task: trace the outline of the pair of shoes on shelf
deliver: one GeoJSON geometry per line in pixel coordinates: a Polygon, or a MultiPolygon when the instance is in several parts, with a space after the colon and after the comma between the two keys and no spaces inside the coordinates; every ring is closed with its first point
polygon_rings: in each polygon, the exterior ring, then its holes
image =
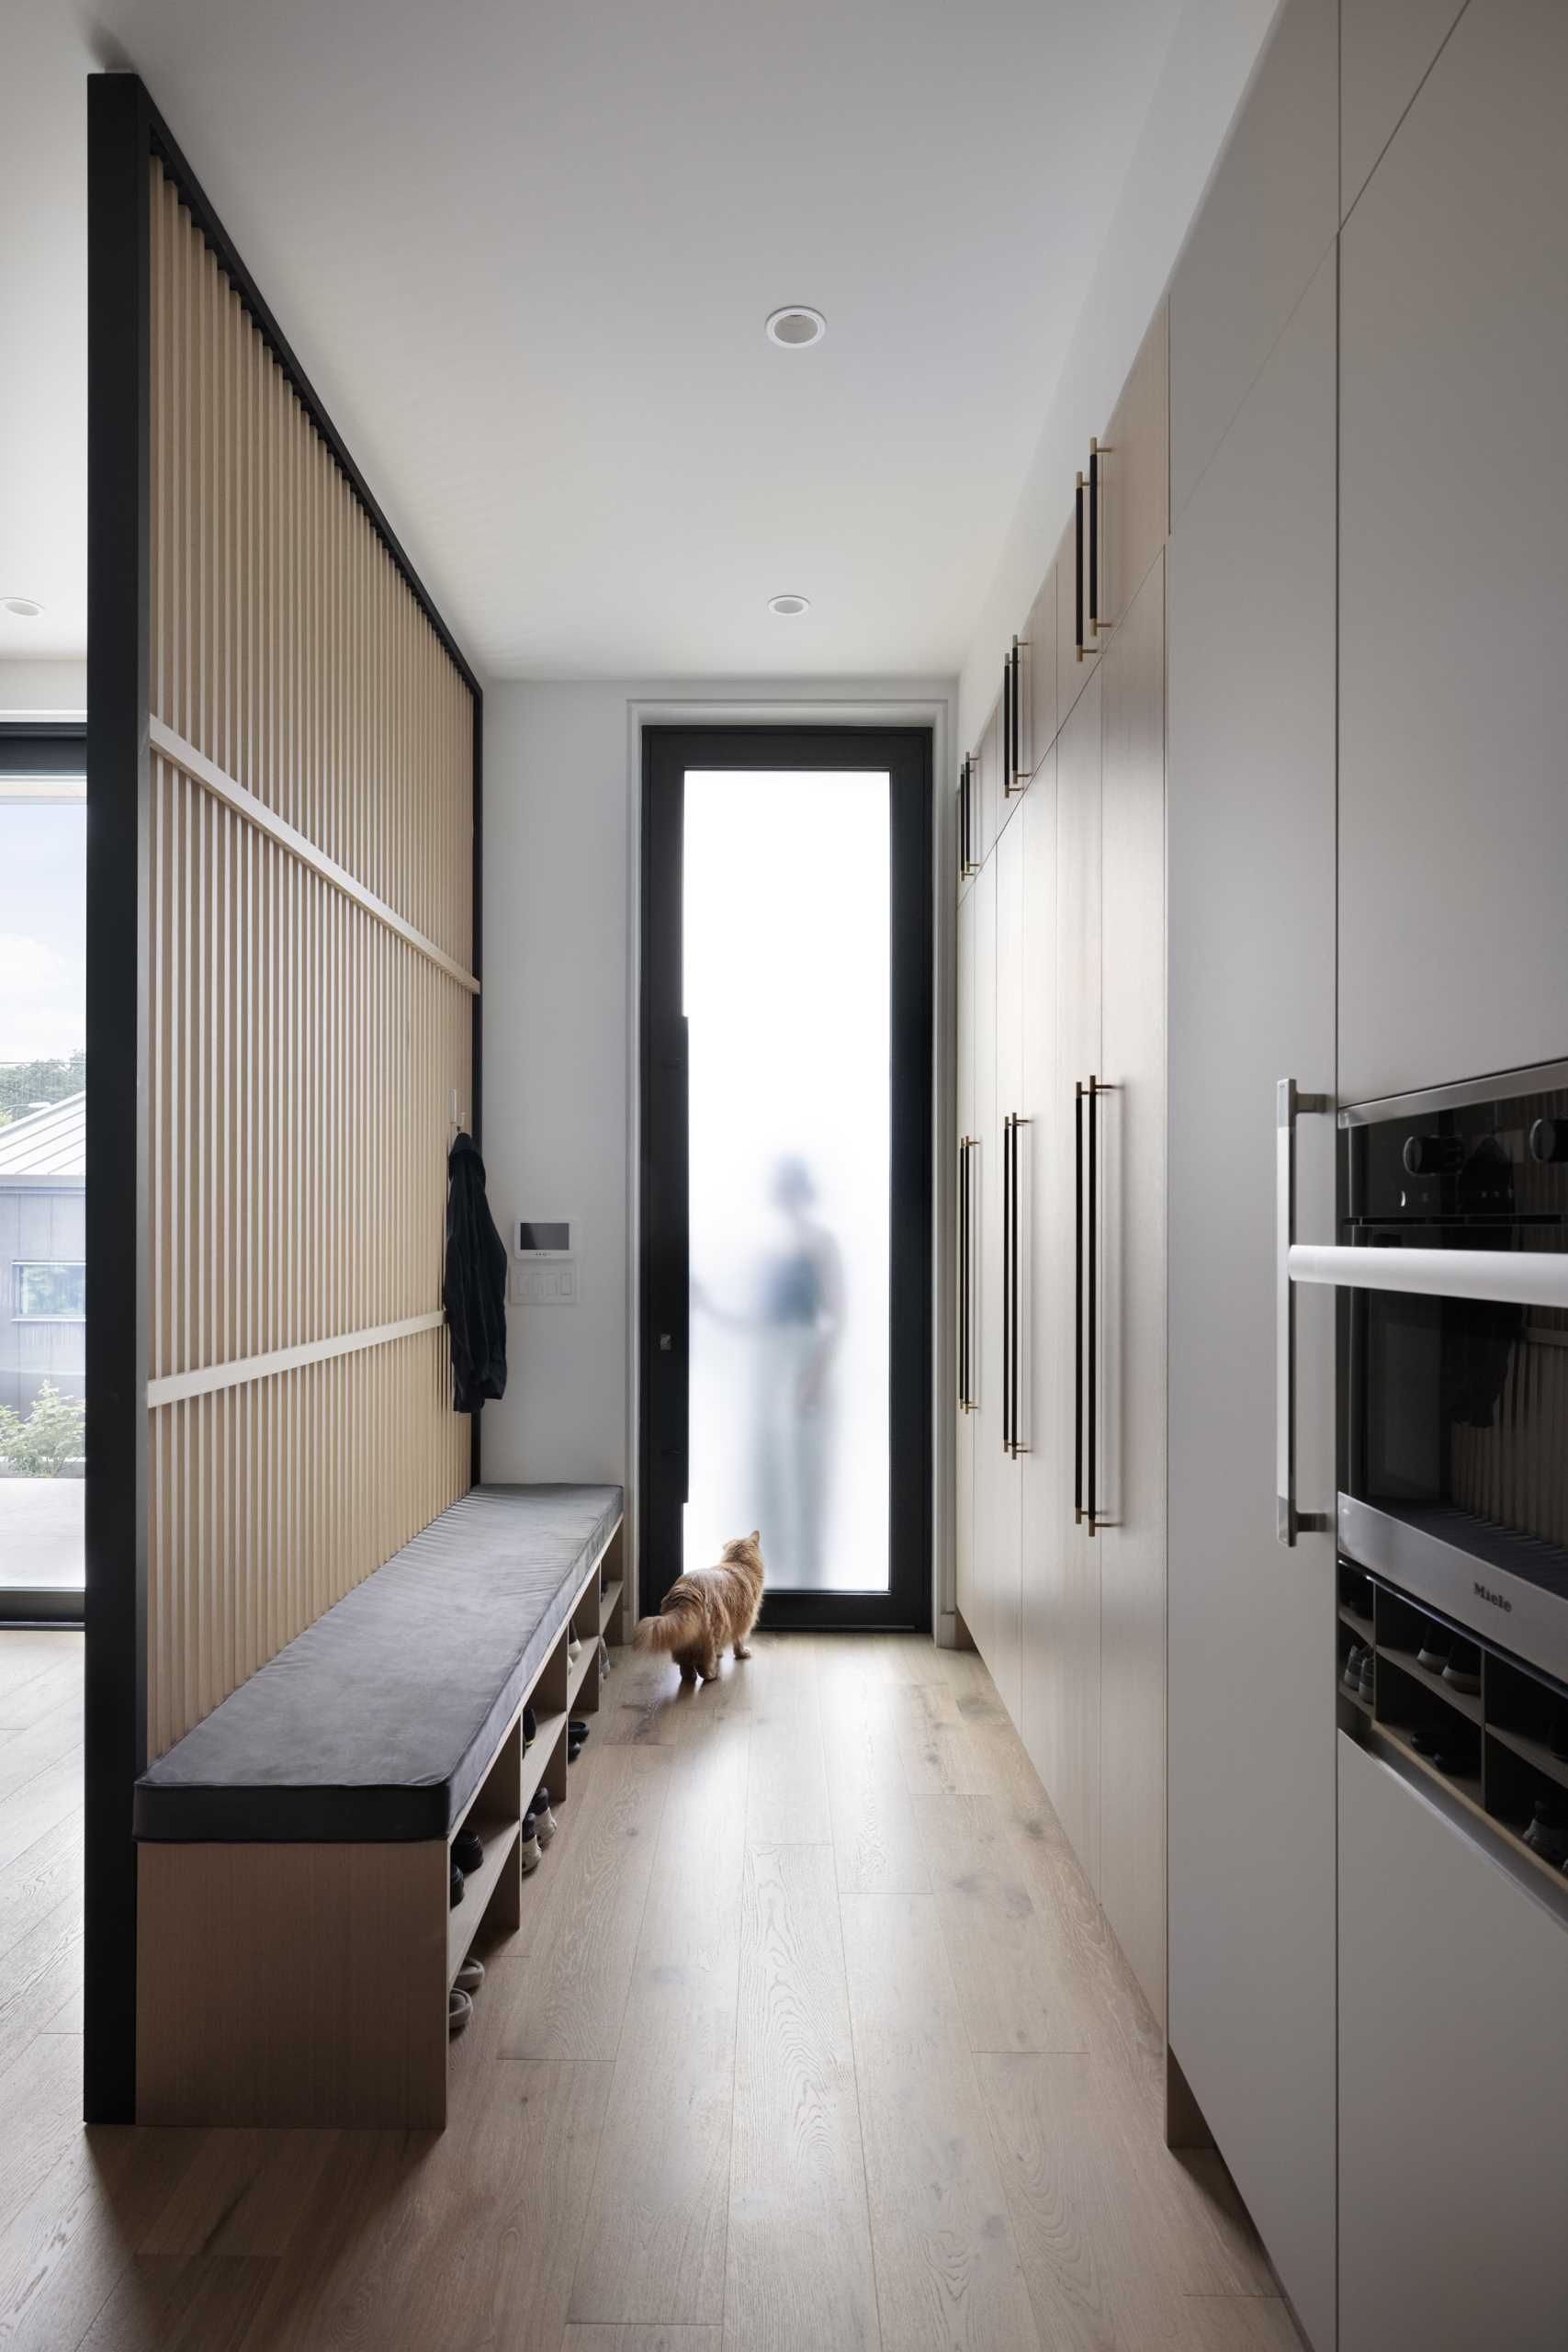
{"type": "Polygon", "coordinates": [[[484,1849],[480,1838],[472,1828],[463,1828],[454,1840],[451,1850],[453,1858],[466,1876],[470,1875],[479,1868],[483,1859],[484,1849]]]}
{"type": "Polygon", "coordinates": [[[1369,1653],[1366,1645],[1352,1643],[1342,1669],[1340,1679],[1341,1688],[1352,1696],[1359,1693],[1362,1665],[1369,1653]]]}
{"type": "Polygon", "coordinates": [[[1557,1868],[1568,1869],[1568,1796],[1539,1796],[1534,1802],[1532,1817],[1523,1834],[1523,1841],[1541,1860],[1557,1868]]]}
{"type": "Polygon", "coordinates": [[[575,1761],[589,1736],[590,1726],[586,1720],[574,1718],[570,1720],[568,1729],[569,1736],[568,1754],[569,1761],[575,1761]]]}
{"type": "Polygon", "coordinates": [[[536,1713],[530,1705],[525,1705],[522,1726],[523,1741],[523,1750],[525,1754],[535,1742],[537,1735],[537,1722],[536,1713]]]}
{"type": "Polygon", "coordinates": [[[448,2034],[454,2036],[463,2031],[472,2018],[475,1996],[484,1981],[485,1972],[483,1962],[470,1954],[458,1969],[448,1996],[448,2034]]]}
{"type": "Polygon", "coordinates": [[[1481,1689],[1480,1653],[1474,1645],[1457,1637],[1453,1640],[1447,1660],[1442,1668],[1443,1679],[1450,1687],[1460,1692],[1472,1695],[1479,1694],[1481,1689]]]}
{"type": "Polygon", "coordinates": [[[553,1838],[558,1826],[551,1807],[550,1792],[548,1785],[541,1782],[521,1824],[520,1865],[524,1876],[531,1874],[539,1865],[543,1849],[553,1838]]]}
{"type": "Polygon", "coordinates": [[[464,1899],[465,1873],[455,1859],[450,1864],[449,1874],[449,1907],[456,1907],[464,1899]]]}

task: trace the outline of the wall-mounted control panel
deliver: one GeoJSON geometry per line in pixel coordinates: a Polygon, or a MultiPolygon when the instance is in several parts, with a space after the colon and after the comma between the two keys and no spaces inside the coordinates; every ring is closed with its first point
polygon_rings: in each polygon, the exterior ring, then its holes
{"type": "Polygon", "coordinates": [[[579,1294],[578,1268],[572,1248],[573,1232],[571,1220],[534,1218],[516,1220],[510,1285],[510,1299],[515,1306],[576,1305],[579,1294]]]}

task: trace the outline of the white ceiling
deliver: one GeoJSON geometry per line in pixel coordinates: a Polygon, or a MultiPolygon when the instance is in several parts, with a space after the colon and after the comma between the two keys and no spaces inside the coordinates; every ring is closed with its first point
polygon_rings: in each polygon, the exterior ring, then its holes
{"type": "Polygon", "coordinates": [[[1181,0],[99,0],[91,37],[58,5],[0,0],[8,214],[0,260],[0,594],[34,594],[49,610],[32,624],[0,616],[0,656],[79,652],[84,642],[85,73],[102,59],[137,67],[463,644],[487,676],[942,673],[956,669],[996,564],[1042,420],[1180,15],[1181,0]],[[829,336],[811,351],[781,352],[763,338],[765,314],[787,301],[822,309],[829,336]],[[774,620],[764,600],[784,590],[813,599],[806,620],[774,620]]]}

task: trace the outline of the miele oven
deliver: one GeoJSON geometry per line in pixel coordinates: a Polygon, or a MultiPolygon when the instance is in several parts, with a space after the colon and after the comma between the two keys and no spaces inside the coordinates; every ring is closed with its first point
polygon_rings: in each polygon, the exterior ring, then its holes
{"type": "Polygon", "coordinates": [[[1338,1115],[1338,1248],[1291,1250],[1292,1278],[1335,1283],[1339,1299],[1337,1543],[1341,1555],[1557,1678],[1568,1681],[1568,1064],[1341,1110],[1338,1115]]]}

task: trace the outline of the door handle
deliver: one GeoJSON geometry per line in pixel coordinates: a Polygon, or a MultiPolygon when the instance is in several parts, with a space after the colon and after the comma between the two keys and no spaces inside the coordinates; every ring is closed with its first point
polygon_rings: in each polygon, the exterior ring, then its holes
{"type": "Polygon", "coordinates": [[[1091,437],[1089,443],[1089,469],[1087,487],[1088,513],[1089,634],[1096,638],[1102,625],[1100,615],[1100,458],[1105,452],[1097,439],[1091,437]]]}
{"type": "Polygon", "coordinates": [[[1005,1295],[1008,1312],[1004,1342],[1007,1408],[1004,1430],[1004,1448],[1014,1459],[1030,1450],[1021,1435],[1021,1304],[1020,1228],[1020,1129],[1032,1122],[1024,1115],[1011,1113],[1005,1121],[1004,1182],[1008,1261],[1005,1295]]]}
{"type": "Polygon", "coordinates": [[[1022,767],[1021,721],[1022,710],[1021,653],[1029,643],[1014,635],[1004,672],[1004,797],[1012,797],[1027,788],[1031,774],[1022,767]]]}
{"type": "Polygon", "coordinates": [[[1001,1436],[1002,1451],[1010,1455],[1012,1450],[1011,1383],[1013,1301],[1012,1269],[1012,1114],[1004,1116],[1002,1131],[1002,1222],[1001,1436]]]}
{"type": "Polygon", "coordinates": [[[1087,1332],[1085,1382],[1087,1392],[1085,1417],[1086,1493],[1084,1517],[1090,1538],[1114,1522],[1100,1514],[1098,1495],[1099,1271],[1099,1226],[1098,1103],[1100,1097],[1117,1088],[1092,1074],[1082,1094],[1087,1106],[1088,1147],[1087,1196],[1087,1332]]]}
{"type": "Polygon", "coordinates": [[[1076,476],[1075,510],[1075,583],[1076,659],[1080,663],[1085,660],[1084,539],[1084,476],[1080,470],[1076,476]]]}
{"type": "Polygon", "coordinates": [[[961,1235],[959,1277],[959,1407],[965,1412],[976,1409],[970,1389],[973,1363],[973,1285],[972,1259],[973,1193],[969,1157],[976,1139],[964,1136],[960,1138],[960,1200],[961,1235]]]}
{"type": "Polygon", "coordinates": [[[1330,1513],[1300,1511],[1296,1499],[1296,1441],[1295,1297],[1291,1268],[1296,1210],[1296,1122],[1301,1115],[1329,1114],[1335,1107],[1330,1094],[1301,1092],[1293,1080],[1284,1079],[1277,1084],[1276,1188],[1276,1452],[1277,1534],[1280,1544],[1292,1549],[1300,1533],[1329,1532],[1335,1523],[1330,1513]]]}
{"type": "Polygon", "coordinates": [[[1075,1422],[1074,1443],[1074,1523],[1080,1524],[1084,1515],[1083,1445],[1084,1432],[1084,1278],[1085,1234],[1084,1167],[1084,1116],[1085,1089],[1080,1081],[1075,1081],[1075,1269],[1074,1286],[1075,1422]]]}

